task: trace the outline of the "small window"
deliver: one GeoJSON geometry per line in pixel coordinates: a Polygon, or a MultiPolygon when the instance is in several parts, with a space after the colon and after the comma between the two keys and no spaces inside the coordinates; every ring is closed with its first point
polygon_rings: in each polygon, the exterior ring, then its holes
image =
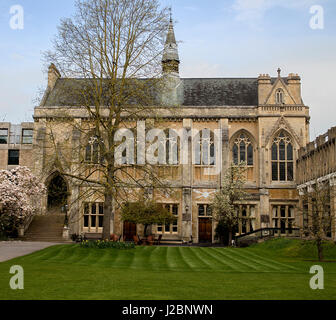
{"type": "Polygon", "coordinates": [[[32,144],[33,142],[33,130],[31,129],[23,129],[22,132],[22,143],[25,144],[32,144]]]}
{"type": "Polygon", "coordinates": [[[282,89],[278,89],[276,93],[276,103],[279,104],[283,104],[284,102],[284,94],[282,89]]]}
{"type": "Polygon", "coordinates": [[[164,225],[160,224],[157,225],[157,233],[167,234],[171,234],[178,233],[178,224],[179,208],[178,204],[163,204],[162,206],[173,215],[175,216],[175,218],[172,223],[168,224],[168,223],[164,225]]]}
{"type": "Polygon", "coordinates": [[[201,216],[205,216],[205,206],[203,205],[199,205],[198,208],[198,215],[201,216]]]}
{"type": "Polygon", "coordinates": [[[0,129],[0,144],[8,144],[8,129],[0,129]]]}
{"type": "Polygon", "coordinates": [[[84,231],[100,233],[101,231],[102,233],[104,214],[104,203],[96,202],[98,203],[84,203],[84,219],[83,223],[84,231]]]}
{"type": "Polygon", "coordinates": [[[212,215],[212,211],[210,205],[206,204],[199,204],[198,207],[198,213],[199,217],[211,217],[212,215]]]}
{"type": "Polygon", "coordinates": [[[8,165],[19,165],[19,150],[9,150],[8,153],[8,165]]]}
{"type": "Polygon", "coordinates": [[[98,138],[96,137],[91,137],[89,142],[85,147],[85,156],[84,154],[85,162],[87,162],[93,164],[103,164],[104,160],[104,158],[102,154],[101,155],[101,150],[99,145],[98,138]]]}

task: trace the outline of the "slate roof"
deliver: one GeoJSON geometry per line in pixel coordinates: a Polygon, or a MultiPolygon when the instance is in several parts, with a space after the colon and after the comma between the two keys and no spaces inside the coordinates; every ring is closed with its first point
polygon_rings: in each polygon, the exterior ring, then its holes
{"type": "Polygon", "coordinates": [[[258,105],[258,83],[257,78],[216,78],[212,79],[201,78],[197,79],[183,79],[184,87],[184,100],[183,105],[188,106],[254,106],[258,105]]]}
{"type": "MultiPolygon", "coordinates": [[[[185,106],[245,106],[258,106],[258,78],[182,78],[182,105],[185,106]]],[[[47,94],[46,98],[43,104],[45,106],[79,106],[85,104],[78,100],[78,88],[86,85],[86,80],[80,79],[68,79],[60,78],[57,81],[53,90],[47,94]]],[[[153,100],[159,103],[157,95],[152,92],[153,100]]]]}
{"type": "MultiPolygon", "coordinates": [[[[43,101],[42,105],[48,107],[66,106],[69,107],[74,106],[74,107],[91,105],[95,105],[94,100],[98,96],[94,94],[95,90],[95,82],[89,79],[77,79],[59,78],[51,91],[46,93],[45,97],[45,101],[43,101]]],[[[139,90],[129,90],[130,94],[125,93],[128,98],[128,103],[135,104],[137,99],[143,105],[157,103],[157,95],[154,89],[154,85],[151,85],[151,79],[134,79],[136,82],[139,90]]],[[[101,105],[108,105],[109,101],[108,97],[112,95],[109,94],[110,82],[106,80],[102,84],[103,90],[101,105]]],[[[131,86],[133,81],[128,84],[131,86]]]]}

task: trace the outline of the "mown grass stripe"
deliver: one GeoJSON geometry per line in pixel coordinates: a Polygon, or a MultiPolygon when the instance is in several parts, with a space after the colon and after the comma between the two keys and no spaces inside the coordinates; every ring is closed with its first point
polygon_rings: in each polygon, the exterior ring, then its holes
{"type": "Polygon", "coordinates": [[[205,270],[213,269],[213,267],[206,261],[202,260],[198,254],[198,248],[189,248],[188,252],[193,256],[196,262],[195,263],[198,269],[199,268],[201,270],[207,269],[205,270]]]}
{"type": "Polygon", "coordinates": [[[163,254],[162,256],[163,251],[159,249],[162,249],[158,247],[154,247],[149,258],[149,263],[150,269],[154,271],[159,269],[162,268],[162,264],[163,254]]]}
{"type": "Polygon", "coordinates": [[[76,246],[76,250],[75,248],[73,256],[68,259],[67,262],[73,264],[80,264],[82,260],[84,260],[86,258],[87,254],[85,254],[85,253],[87,249],[76,246]]]}
{"type": "Polygon", "coordinates": [[[47,261],[52,257],[57,256],[55,255],[59,254],[59,253],[61,246],[53,246],[38,252],[35,252],[32,256],[32,258],[37,260],[38,261],[47,261]],[[54,253],[57,252],[56,254],[54,253]]]}
{"type": "Polygon", "coordinates": [[[228,249],[211,248],[210,247],[211,251],[216,252],[232,261],[237,262],[239,267],[238,266],[238,270],[244,268],[246,269],[243,271],[251,271],[251,269],[254,269],[256,271],[260,271],[260,267],[258,267],[252,264],[247,263],[243,261],[242,260],[232,256],[228,250],[228,249]]]}
{"type": "Polygon", "coordinates": [[[207,270],[209,269],[209,265],[207,264],[195,254],[195,248],[185,247],[186,248],[181,248],[181,254],[183,254],[184,259],[187,261],[190,266],[191,269],[197,271],[203,270],[207,270]]]}
{"type": "Polygon", "coordinates": [[[198,260],[199,261],[205,264],[208,268],[208,269],[213,270],[217,270],[216,266],[215,268],[215,263],[213,263],[213,257],[211,257],[211,255],[209,260],[209,255],[204,252],[201,251],[200,248],[192,248],[193,252],[198,260]]]}
{"type": "Polygon", "coordinates": [[[266,261],[268,261],[278,265],[281,266],[291,269],[296,270],[301,270],[297,268],[289,265],[287,264],[282,263],[274,259],[268,258],[263,257],[253,252],[249,251],[246,253],[249,254],[258,258],[259,259],[266,261]]]}
{"type": "Polygon", "coordinates": [[[209,248],[199,248],[200,252],[202,252],[205,256],[210,257],[213,262],[213,269],[216,270],[223,270],[223,268],[225,269],[225,267],[230,268],[225,270],[230,270],[238,271],[237,267],[233,264],[227,261],[222,259],[215,255],[210,252],[209,248]]]}
{"type": "Polygon", "coordinates": [[[256,264],[259,265],[266,270],[271,269],[270,271],[278,271],[289,270],[286,268],[281,268],[274,265],[274,263],[270,262],[262,262],[258,260],[257,259],[246,255],[240,250],[239,249],[239,253],[237,249],[227,249],[232,253],[244,259],[251,261],[256,264]]]}
{"type": "Polygon", "coordinates": [[[187,261],[189,260],[184,253],[186,253],[189,248],[184,248],[178,247],[178,254],[181,259],[181,260],[187,268],[187,269],[191,270],[195,269],[194,268],[191,263],[187,261]],[[182,252],[183,250],[183,254],[182,252]]]}
{"type": "Polygon", "coordinates": [[[59,261],[63,263],[64,262],[66,263],[69,258],[71,258],[71,257],[73,253],[73,248],[75,247],[69,246],[61,246],[56,249],[58,249],[57,254],[51,257],[50,258],[51,261],[59,261]]]}
{"type": "Polygon", "coordinates": [[[169,269],[175,270],[173,269],[179,269],[181,268],[181,264],[180,264],[178,259],[177,258],[176,251],[176,247],[167,247],[167,260],[169,269]]]}

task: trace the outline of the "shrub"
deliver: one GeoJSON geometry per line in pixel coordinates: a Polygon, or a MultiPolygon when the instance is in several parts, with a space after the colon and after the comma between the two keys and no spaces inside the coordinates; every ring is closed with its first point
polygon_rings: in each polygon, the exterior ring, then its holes
{"type": "Polygon", "coordinates": [[[38,207],[38,200],[36,196],[45,193],[45,187],[38,178],[34,176],[30,170],[26,167],[20,167],[20,166],[12,170],[0,170],[0,232],[9,237],[17,237],[17,230],[21,224],[25,222],[25,220],[33,215],[38,207]]]}
{"type": "Polygon", "coordinates": [[[135,248],[135,244],[132,242],[116,242],[104,240],[96,240],[98,241],[91,240],[81,241],[80,246],[83,248],[90,248],[107,249],[109,248],[122,250],[133,249],[135,248]]]}

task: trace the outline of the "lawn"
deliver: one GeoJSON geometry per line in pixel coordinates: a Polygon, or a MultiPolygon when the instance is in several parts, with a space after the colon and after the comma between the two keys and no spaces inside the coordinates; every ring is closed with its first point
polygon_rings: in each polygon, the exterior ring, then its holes
{"type": "MultiPolygon", "coordinates": [[[[194,299],[198,300],[209,299],[219,300],[228,299],[336,299],[336,263],[330,262],[319,263],[312,261],[315,257],[314,247],[305,244],[301,241],[290,241],[278,239],[247,248],[150,247],[140,247],[130,250],[104,249],[85,249],[75,245],[59,245],[8,262],[0,263],[0,299],[94,299],[169,300],[173,299],[184,300],[194,299]],[[15,291],[9,288],[9,270],[11,265],[22,265],[25,273],[25,290],[15,291]],[[325,290],[310,290],[309,281],[312,276],[309,272],[310,267],[315,264],[323,266],[325,273],[325,290]]],[[[329,246],[326,250],[326,258],[336,258],[335,246],[329,246]]]]}

